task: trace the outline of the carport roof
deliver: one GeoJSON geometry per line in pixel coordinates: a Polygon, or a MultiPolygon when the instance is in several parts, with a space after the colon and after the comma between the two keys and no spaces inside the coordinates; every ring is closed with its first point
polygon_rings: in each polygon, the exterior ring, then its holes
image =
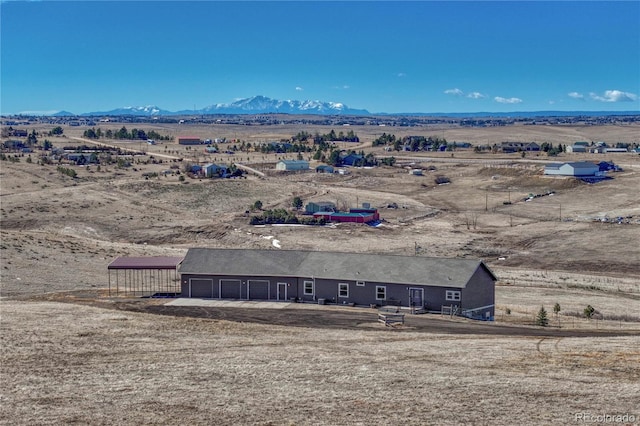
{"type": "Polygon", "coordinates": [[[480,259],[436,258],[382,254],[286,250],[224,249],[191,248],[188,252],[178,271],[183,274],[247,276],[272,276],[361,281],[396,283],[448,287],[464,287],[480,267],[493,279],[498,279],[480,259]]]}
{"type": "Polygon", "coordinates": [[[156,256],[152,257],[118,257],[108,265],[108,269],[176,269],[177,267],[184,258],[182,257],[156,256]]]}

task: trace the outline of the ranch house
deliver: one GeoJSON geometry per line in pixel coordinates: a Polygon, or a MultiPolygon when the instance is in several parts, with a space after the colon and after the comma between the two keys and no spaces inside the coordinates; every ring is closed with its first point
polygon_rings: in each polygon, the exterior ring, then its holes
{"type": "Polygon", "coordinates": [[[223,249],[191,248],[179,267],[182,297],[248,300],[297,301],[302,302],[365,305],[394,305],[435,312],[451,309],[465,316],[481,319],[493,319],[494,313],[496,275],[480,260],[435,258],[381,254],[373,254],[287,250],[223,249]]]}

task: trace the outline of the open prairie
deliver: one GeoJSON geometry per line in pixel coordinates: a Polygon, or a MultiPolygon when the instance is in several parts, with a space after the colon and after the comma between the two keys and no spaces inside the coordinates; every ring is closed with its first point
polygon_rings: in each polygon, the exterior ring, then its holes
{"type": "MultiPolygon", "coordinates": [[[[371,141],[385,132],[398,136],[421,135],[488,145],[507,140],[571,143],[578,140],[638,142],[639,125],[612,126],[517,126],[502,128],[389,128],[350,125],[361,141],[341,147],[396,157],[396,167],[350,168],[347,175],[306,173],[278,174],[272,170],[278,158],[296,158],[296,154],[245,152],[205,154],[202,146],[183,147],[169,141],[153,145],[100,139],[102,143],[145,153],[133,157],[131,167],[66,165],[78,173],[75,179],[59,172],[56,165],[38,165],[38,152],[0,164],[1,348],[0,422],[4,424],[163,424],[347,424],[574,423],[576,413],[636,415],[633,423],[639,423],[640,296],[640,156],[631,154],[562,154],[558,156],[479,153],[463,150],[439,153],[399,153],[371,147],[371,141]],[[354,312],[350,327],[331,326],[324,309],[307,307],[317,323],[283,325],[266,309],[245,316],[224,310],[224,316],[173,311],[156,301],[139,302],[106,297],[107,266],[116,256],[183,255],[189,247],[274,248],[275,239],[283,249],[384,252],[421,256],[482,258],[498,277],[496,323],[468,334],[429,326],[430,315],[422,316],[423,328],[383,329],[354,312]],[[259,199],[265,208],[289,208],[295,196],[308,201],[331,201],[346,209],[366,202],[379,209],[384,222],[380,227],[345,224],[324,227],[250,226],[248,208],[259,199]],[[541,175],[546,161],[611,160],[623,168],[610,179],[594,185],[541,175]],[[184,163],[240,163],[266,173],[264,178],[251,174],[239,179],[181,179],[184,163]],[[552,327],[542,330],[531,325],[541,305],[547,309],[552,327]],[[587,320],[579,316],[588,304],[598,311],[598,320],[587,320]],[[424,168],[424,176],[409,175],[408,168],[424,168]],[[450,184],[436,185],[435,176],[448,176],[450,184]],[[555,302],[562,307],[558,316],[551,313],[555,302]],[[532,335],[516,333],[517,328],[532,329],[532,335]],[[529,194],[550,194],[544,196],[525,201],[529,194]]],[[[332,126],[125,125],[172,136],[191,135],[257,143],[290,138],[300,131],[326,133],[332,126]]],[[[93,144],[81,136],[85,128],[64,127],[64,137],[46,137],[57,147],[93,144]]],[[[103,129],[118,130],[123,124],[101,123],[103,129]]],[[[36,130],[47,133],[53,125],[41,125],[36,130]]],[[[221,144],[223,151],[240,142],[221,144]]]]}

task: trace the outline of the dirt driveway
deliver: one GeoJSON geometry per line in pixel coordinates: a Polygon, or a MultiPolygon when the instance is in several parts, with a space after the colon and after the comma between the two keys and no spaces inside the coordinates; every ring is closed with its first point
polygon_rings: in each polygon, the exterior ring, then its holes
{"type": "Polygon", "coordinates": [[[201,304],[192,299],[188,305],[174,304],[184,299],[117,299],[102,297],[95,292],[79,291],[35,296],[29,299],[44,300],[83,304],[110,309],[177,317],[185,317],[295,327],[315,328],[319,329],[372,330],[404,332],[408,331],[441,334],[482,335],[528,337],[602,337],[640,335],[636,330],[561,329],[501,324],[496,322],[484,322],[455,317],[454,318],[442,317],[436,314],[405,315],[405,325],[386,327],[377,321],[378,309],[361,307],[323,306],[313,304],[295,303],[285,303],[283,307],[271,308],[274,303],[224,301],[216,306],[211,306],[211,300],[203,300],[201,304]]]}

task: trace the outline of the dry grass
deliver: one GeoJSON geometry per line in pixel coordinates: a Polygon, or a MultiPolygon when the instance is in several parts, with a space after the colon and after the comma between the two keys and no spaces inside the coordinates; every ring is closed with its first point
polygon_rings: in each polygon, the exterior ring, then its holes
{"type": "Polygon", "coordinates": [[[611,413],[638,413],[636,397],[640,389],[637,365],[640,361],[639,336],[586,339],[572,338],[554,339],[443,335],[403,332],[325,330],[264,326],[208,320],[185,319],[109,311],[69,304],[2,301],[2,402],[0,412],[5,424],[45,424],[77,423],[86,424],[246,424],[442,424],[481,423],[500,424],[554,422],[571,423],[576,412],[611,413]]]}
{"type": "MultiPolygon", "coordinates": [[[[496,291],[498,321],[529,324],[542,303],[547,309],[554,326],[553,303],[561,303],[563,312],[580,311],[589,303],[605,315],[640,317],[639,303],[640,219],[640,159],[636,156],[593,156],[622,164],[626,171],[599,185],[582,185],[569,180],[551,180],[540,176],[542,155],[520,163],[515,156],[455,152],[399,159],[437,168],[422,177],[410,176],[404,168],[356,169],[348,176],[300,174],[238,180],[179,182],[177,175],[144,180],[143,172],[159,172],[176,163],[136,164],[134,169],[76,168],[80,179],[73,180],[56,172],[54,166],[3,162],[0,171],[0,282],[3,299],[0,303],[2,351],[0,421],[4,424],[156,424],[160,423],[223,424],[351,424],[572,423],[574,412],[639,413],[634,396],[638,394],[639,336],[548,339],[346,330],[330,330],[280,327],[124,313],[77,305],[29,301],[34,295],[72,290],[100,289],[107,286],[106,265],[119,255],[182,255],[189,246],[272,248],[271,235],[286,249],[386,252],[412,254],[416,243],[424,256],[482,257],[501,279],[496,291]],[[288,208],[294,195],[309,201],[329,200],[347,207],[366,201],[379,208],[386,224],[380,228],[348,225],[320,228],[250,227],[243,212],[258,198],[269,208],[288,208]],[[590,220],[602,216],[632,215],[632,225],[613,225],[590,220]],[[554,189],[556,195],[504,206],[503,201],[554,189]],[[451,185],[435,185],[435,173],[451,178],[451,185]],[[565,220],[558,221],[560,203],[565,220]],[[399,209],[385,208],[395,202],[399,209]]],[[[446,139],[479,143],[507,140],[535,140],[568,143],[578,140],[634,140],[639,126],[517,126],[512,128],[444,129],[446,139]]],[[[302,130],[325,133],[332,127],[296,127],[206,126],[187,129],[191,135],[265,141],[288,137],[302,130]]],[[[442,135],[443,129],[351,127],[362,139],[363,148],[380,133],[442,135]]],[[[639,323],[617,321],[591,322],[561,316],[562,327],[638,330],[639,323]]],[[[262,169],[278,159],[257,154],[241,154],[262,169]]],[[[194,153],[174,144],[166,149],[184,157],[194,153]]],[[[67,138],[52,138],[56,145],[75,143],[67,138]]],[[[72,136],[80,136],[83,129],[64,128],[72,136]]],[[[164,145],[141,148],[165,152],[164,145]]],[[[157,129],[180,135],[183,129],[157,129]]],[[[584,157],[564,155],[562,162],[584,157]]]]}

